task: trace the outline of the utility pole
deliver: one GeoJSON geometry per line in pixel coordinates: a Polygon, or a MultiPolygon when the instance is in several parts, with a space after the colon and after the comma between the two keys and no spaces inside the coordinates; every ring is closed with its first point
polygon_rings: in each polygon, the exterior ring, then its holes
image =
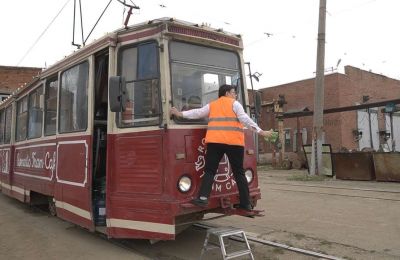
{"type": "Polygon", "coordinates": [[[323,118],[324,96],[324,67],[325,45],[325,34],[326,12],[326,0],[320,0],[319,14],[318,33],[317,59],[316,70],[316,75],[314,97],[314,112],[313,121],[312,144],[312,151],[311,162],[310,175],[320,175],[322,172],[322,152],[323,130],[323,118]]]}
{"type": "MultiPolygon", "coordinates": [[[[257,110],[255,96],[254,91],[252,78],[253,76],[251,72],[251,69],[250,62],[245,62],[248,66],[250,80],[251,86],[253,103],[254,111],[254,117],[256,124],[258,120],[257,121],[258,112],[257,110]]],[[[256,151],[256,158],[257,164],[259,161],[259,150],[258,137],[258,133],[254,134],[254,139],[256,151]]]]}

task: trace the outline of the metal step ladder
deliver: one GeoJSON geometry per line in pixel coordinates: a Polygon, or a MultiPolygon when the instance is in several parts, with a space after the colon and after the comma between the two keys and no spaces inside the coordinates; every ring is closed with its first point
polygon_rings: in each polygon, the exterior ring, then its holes
{"type": "Polygon", "coordinates": [[[229,228],[223,227],[225,228],[212,228],[207,230],[207,233],[201,253],[200,260],[201,260],[206,251],[213,249],[220,248],[222,255],[224,260],[229,259],[235,258],[240,256],[249,255],[250,259],[254,260],[254,257],[251,251],[251,249],[244,231],[239,229],[233,228],[229,228]],[[229,244],[225,245],[224,238],[230,239],[228,238],[232,236],[239,236],[244,240],[246,245],[246,249],[234,252],[227,253],[226,248],[229,244]],[[219,241],[217,242],[210,241],[211,235],[215,236],[219,241]]]}

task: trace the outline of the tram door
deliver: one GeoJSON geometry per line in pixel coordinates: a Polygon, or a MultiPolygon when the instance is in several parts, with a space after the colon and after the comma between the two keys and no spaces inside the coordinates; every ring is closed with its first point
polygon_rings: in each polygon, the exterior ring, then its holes
{"type": "Polygon", "coordinates": [[[105,203],[106,199],[106,163],[107,155],[106,157],[107,145],[107,122],[108,100],[108,67],[109,61],[108,49],[97,54],[95,58],[95,80],[94,111],[93,145],[92,157],[93,159],[92,172],[92,205],[94,220],[96,226],[106,226],[106,207],[105,203]]]}

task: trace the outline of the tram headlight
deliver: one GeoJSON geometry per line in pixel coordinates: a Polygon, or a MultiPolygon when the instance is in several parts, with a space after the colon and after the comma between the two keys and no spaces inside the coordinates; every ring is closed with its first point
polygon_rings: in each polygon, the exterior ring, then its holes
{"type": "Polygon", "coordinates": [[[246,171],[245,169],[245,176],[247,180],[248,183],[251,183],[253,181],[254,175],[252,170],[251,169],[247,169],[246,171]]]}
{"type": "Polygon", "coordinates": [[[179,191],[183,192],[184,193],[189,191],[192,185],[192,181],[191,178],[185,175],[181,177],[180,178],[178,182],[178,187],[179,191]]]}

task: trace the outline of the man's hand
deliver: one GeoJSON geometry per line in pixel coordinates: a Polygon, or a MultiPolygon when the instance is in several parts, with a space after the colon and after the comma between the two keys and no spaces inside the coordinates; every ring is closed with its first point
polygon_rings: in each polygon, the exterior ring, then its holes
{"type": "Polygon", "coordinates": [[[170,110],[170,115],[173,115],[177,117],[183,117],[183,113],[178,111],[175,107],[172,107],[170,110]]]}
{"type": "Polygon", "coordinates": [[[260,131],[258,134],[264,137],[268,138],[272,136],[273,131],[272,129],[270,130],[264,131],[260,131]]]}

